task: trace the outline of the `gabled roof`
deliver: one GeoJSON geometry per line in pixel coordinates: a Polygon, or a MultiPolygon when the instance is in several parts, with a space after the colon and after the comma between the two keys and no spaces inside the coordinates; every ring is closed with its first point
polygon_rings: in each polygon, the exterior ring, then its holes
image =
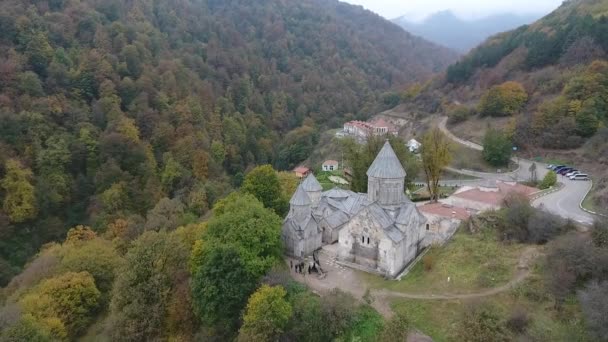
{"type": "Polygon", "coordinates": [[[303,166],[299,166],[301,167],[297,167],[293,169],[294,172],[305,173],[309,172],[310,170],[310,168],[303,166]]]}
{"type": "Polygon", "coordinates": [[[386,142],[367,172],[367,176],[371,177],[387,179],[405,178],[406,173],[394,151],[388,141],[386,142]]]}
{"type": "Polygon", "coordinates": [[[321,185],[313,174],[311,172],[305,179],[302,183],[301,186],[304,190],[308,192],[317,191],[322,191],[323,189],[321,185]]]}
{"type": "Polygon", "coordinates": [[[289,203],[292,205],[299,206],[311,205],[312,203],[309,197],[306,192],[303,188],[301,184],[296,190],[289,203]]]}

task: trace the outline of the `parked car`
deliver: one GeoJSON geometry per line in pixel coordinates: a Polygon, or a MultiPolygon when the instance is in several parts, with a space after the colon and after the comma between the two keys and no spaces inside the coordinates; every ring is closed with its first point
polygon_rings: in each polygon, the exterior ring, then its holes
{"type": "Polygon", "coordinates": [[[551,164],[549,165],[545,168],[550,169],[551,169],[555,166],[557,165],[551,164]]]}
{"type": "Polygon", "coordinates": [[[561,169],[566,168],[568,167],[564,165],[559,165],[561,166],[554,167],[553,170],[554,172],[558,173],[561,169]]]}
{"type": "Polygon", "coordinates": [[[578,174],[582,173],[578,170],[573,170],[566,174],[567,178],[568,177],[578,174]]]}
{"type": "Polygon", "coordinates": [[[583,181],[589,180],[589,178],[587,174],[581,174],[583,173],[579,174],[569,177],[570,180],[585,180],[583,181]]]}
{"type": "Polygon", "coordinates": [[[576,169],[569,167],[566,168],[563,168],[559,170],[558,174],[563,175],[565,175],[570,172],[576,169]]]}

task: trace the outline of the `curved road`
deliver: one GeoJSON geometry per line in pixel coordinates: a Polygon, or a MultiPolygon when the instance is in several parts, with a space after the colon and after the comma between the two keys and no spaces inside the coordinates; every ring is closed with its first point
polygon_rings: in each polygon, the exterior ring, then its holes
{"type": "MultiPolygon", "coordinates": [[[[583,200],[592,187],[592,183],[583,181],[572,181],[563,176],[558,175],[558,181],[565,185],[562,189],[549,195],[544,196],[534,200],[532,204],[536,207],[541,207],[547,211],[567,219],[573,220],[579,223],[588,225],[593,223],[595,217],[581,209],[580,205],[583,200]]],[[[530,178],[530,167],[534,162],[537,167],[537,175],[538,179],[542,179],[548,171],[547,164],[536,162],[530,160],[518,158],[513,158],[520,166],[518,170],[511,172],[502,174],[477,172],[466,170],[459,170],[451,168],[451,171],[460,173],[485,179],[490,179],[512,181],[525,180],[530,178]]],[[[446,125],[448,117],[443,117],[439,123],[438,127],[446,136],[452,140],[469,148],[482,151],[483,147],[480,145],[457,137],[447,129],[446,125]]]]}

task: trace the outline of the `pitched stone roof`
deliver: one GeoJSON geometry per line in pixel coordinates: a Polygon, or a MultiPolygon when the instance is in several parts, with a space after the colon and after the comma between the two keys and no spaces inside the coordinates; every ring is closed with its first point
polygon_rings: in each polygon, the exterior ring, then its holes
{"type": "Polygon", "coordinates": [[[305,191],[309,192],[318,191],[322,191],[323,189],[321,185],[313,174],[311,172],[305,179],[302,183],[301,185],[305,191]]]}
{"type": "Polygon", "coordinates": [[[371,177],[387,179],[405,178],[406,173],[389,142],[387,141],[368,170],[367,175],[371,177]]]}
{"type": "Polygon", "coordinates": [[[296,190],[289,203],[292,205],[299,206],[311,205],[312,203],[309,197],[306,192],[303,188],[301,184],[296,190]]]}
{"type": "Polygon", "coordinates": [[[334,198],[346,198],[350,196],[352,194],[340,188],[336,187],[334,187],[334,188],[328,191],[323,194],[325,197],[334,198]]]}

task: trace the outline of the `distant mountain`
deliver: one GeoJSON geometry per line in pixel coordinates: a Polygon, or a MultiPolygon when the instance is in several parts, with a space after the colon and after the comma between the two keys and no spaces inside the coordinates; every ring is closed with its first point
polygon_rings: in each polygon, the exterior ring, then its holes
{"type": "Polygon", "coordinates": [[[542,15],[527,15],[505,14],[496,15],[474,20],[464,20],[458,17],[452,11],[441,11],[432,15],[421,22],[415,22],[408,19],[404,16],[392,20],[409,32],[441,45],[445,46],[460,52],[466,52],[483,42],[487,38],[495,34],[516,28],[522,25],[528,24],[538,19],[542,15]]]}

